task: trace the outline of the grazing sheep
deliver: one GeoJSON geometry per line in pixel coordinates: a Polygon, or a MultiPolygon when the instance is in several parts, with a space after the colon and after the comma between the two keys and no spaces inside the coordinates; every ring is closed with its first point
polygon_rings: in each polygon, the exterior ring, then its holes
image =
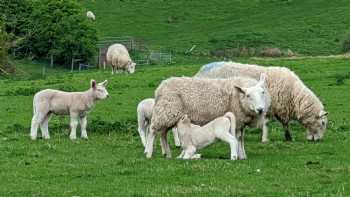
{"type": "MultiPolygon", "coordinates": [[[[146,144],[146,137],[149,130],[149,128],[151,121],[152,115],[152,111],[154,106],[155,100],[152,98],[148,98],[143,100],[138,104],[137,109],[138,129],[139,135],[140,135],[143,146],[147,145],[146,144]]],[[[173,127],[172,131],[173,131],[175,146],[179,147],[180,146],[180,142],[177,129],[173,127]]]]}
{"type": "Polygon", "coordinates": [[[152,156],[154,139],[156,134],[160,133],[163,147],[165,147],[166,156],[171,157],[170,149],[166,138],[167,130],[173,127],[184,114],[187,114],[194,124],[203,125],[216,118],[223,115],[229,111],[233,112],[236,117],[236,125],[239,144],[238,156],[240,160],[246,158],[244,147],[243,129],[245,125],[249,124],[257,119],[267,111],[266,103],[264,100],[266,94],[264,76],[259,82],[250,78],[214,79],[208,79],[181,77],[173,77],[162,82],[155,92],[156,100],[153,112],[150,129],[147,138],[145,151],[147,159],[152,156]]]}
{"type": "Polygon", "coordinates": [[[95,21],[95,16],[93,12],[91,11],[87,11],[86,16],[88,16],[86,17],[95,21]]]}
{"type": "Polygon", "coordinates": [[[271,97],[271,108],[269,113],[282,123],[285,133],[286,140],[291,141],[292,137],[287,124],[292,120],[298,120],[307,130],[307,139],[316,141],[322,138],[326,132],[327,118],[327,113],[325,110],[323,105],[316,95],[302,82],[296,74],[287,68],[281,67],[264,67],[256,65],[243,64],[232,62],[227,62],[217,68],[212,69],[208,72],[205,72],[203,67],[194,77],[207,78],[228,78],[238,76],[244,76],[251,77],[256,79],[263,73],[267,75],[267,87],[271,97]]]}
{"type": "Polygon", "coordinates": [[[136,63],[134,63],[131,59],[127,49],[124,45],[120,44],[114,44],[110,46],[109,46],[106,54],[106,58],[107,64],[111,64],[112,68],[112,74],[117,73],[121,70],[127,71],[127,72],[131,74],[135,72],[136,63]]]}
{"type": "Polygon", "coordinates": [[[235,133],[236,126],[236,120],[234,114],[230,112],[228,112],[223,116],[215,119],[202,127],[195,127],[191,126],[191,121],[187,115],[181,118],[177,124],[178,131],[182,142],[182,151],[178,158],[187,159],[195,159],[200,158],[200,154],[195,154],[197,150],[201,149],[208,146],[213,143],[218,139],[222,140],[230,145],[231,155],[230,160],[237,160],[238,144],[235,133]]]}
{"type": "Polygon", "coordinates": [[[43,90],[35,94],[33,101],[33,110],[34,114],[32,120],[31,127],[31,131],[30,135],[32,140],[35,140],[37,137],[37,131],[39,124],[42,132],[42,137],[45,139],[49,139],[48,123],[52,114],[63,115],[70,115],[71,120],[70,124],[71,128],[70,139],[75,141],[76,137],[76,128],[79,121],[81,128],[81,137],[86,139],[88,138],[86,130],[87,118],[86,120],[87,114],[93,107],[98,100],[102,100],[108,97],[109,95],[106,89],[107,80],[98,84],[97,85],[95,80],[91,80],[91,88],[84,92],[67,92],[56,90],[49,89],[43,90]]]}

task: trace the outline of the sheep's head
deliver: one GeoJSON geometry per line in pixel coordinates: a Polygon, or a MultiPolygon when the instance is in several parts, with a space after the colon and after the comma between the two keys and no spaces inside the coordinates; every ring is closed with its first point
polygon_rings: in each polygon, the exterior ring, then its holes
{"type": "Polygon", "coordinates": [[[127,72],[131,74],[135,72],[136,63],[135,63],[131,61],[129,61],[128,64],[127,68],[127,72]]]}
{"type": "Polygon", "coordinates": [[[108,83],[107,80],[106,80],[102,82],[97,84],[95,80],[91,80],[91,88],[94,96],[97,100],[101,100],[107,98],[109,95],[106,89],[107,83],[108,83]]]}
{"type": "Polygon", "coordinates": [[[187,128],[191,127],[191,121],[187,115],[185,115],[187,114],[183,115],[180,119],[177,124],[177,128],[179,129],[180,132],[183,128],[187,128]]]}
{"type": "Polygon", "coordinates": [[[327,117],[328,113],[323,110],[321,110],[317,116],[315,116],[309,125],[307,133],[307,139],[310,141],[317,141],[324,137],[324,133],[325,135],[328,119],[327,117]]]}
{"type": "Polygon", "coordinates": [[[254,86],[246,88],[235,86],[236,90],[240,93],[240,101],[243,108],[250,113],[255,114],[260,116],[261,115],[266,114],[270,106],[271,100],[270,101],[270,96],[267,90],[266,85],[266,75],[262,74],[258,83],[254,86]]]}

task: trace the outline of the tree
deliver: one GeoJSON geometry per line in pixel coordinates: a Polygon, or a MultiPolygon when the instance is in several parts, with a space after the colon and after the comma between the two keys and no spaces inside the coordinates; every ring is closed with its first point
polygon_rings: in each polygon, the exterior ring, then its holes
{"type": "Polygon", "coordinates": [[[9,65],[9,61],[7,51],[8,50],[7,45],[7,34],[5,30],[5,26],[3,21],[2,21],[0,17],[0,73],[6,73],[6,69],[9,65]]]}
{"type": "Polygon", "coordinates": [[[81,59],[84,61],[89,61],[96,52],[97,33],[93,23],[86,18],[82,6],[75,0],[38,0],[33,2],[33,10],[31,17],[29,28],[29,35],[25,40],[24,44],[36,58],[54,57],[57,63],[66,64],[66,65],[70,63],[72,59],[77,58],[81,59]]]}

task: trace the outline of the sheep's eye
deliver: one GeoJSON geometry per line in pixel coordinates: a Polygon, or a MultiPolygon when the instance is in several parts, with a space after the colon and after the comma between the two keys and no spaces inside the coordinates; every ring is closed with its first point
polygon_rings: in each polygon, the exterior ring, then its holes
{"type": "Polygon", "coordinates": [[[262,94],[265,94],[265,91],[262,91],[262,94]]]}
{"type": "Polygon", "coordinates": [[[250,96],[251,95],[247,94],[247,98],[250,98],[250,96]]]}
{"type": "Polygon", "coordinates": [[[325,122],[323,121],[321,122],[322,126],[325,126],[325,122]]]}

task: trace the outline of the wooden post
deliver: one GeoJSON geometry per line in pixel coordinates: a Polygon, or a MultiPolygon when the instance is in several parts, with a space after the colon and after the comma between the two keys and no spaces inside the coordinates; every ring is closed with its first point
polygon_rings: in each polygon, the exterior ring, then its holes
{"type": "Polygon", "coordinates": [[[74,68],[74,57],[72,57],[71,64],[71,72],[73,72],[74,68]]]}

